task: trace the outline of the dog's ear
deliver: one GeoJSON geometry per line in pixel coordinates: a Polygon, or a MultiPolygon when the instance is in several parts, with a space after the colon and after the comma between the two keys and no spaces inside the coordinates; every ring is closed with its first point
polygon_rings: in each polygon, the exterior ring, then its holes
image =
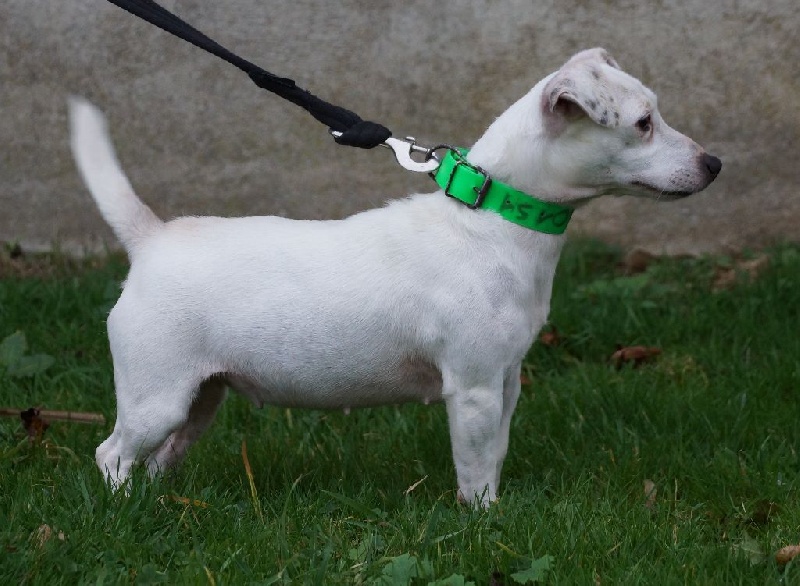
{"type": "Polygon", "coordinates": [[[603,65],[619,69],[618,63],[603,49],[591,49],[577,54],[564,65],[546,85],[543,95],[546,112],[570,120],[586,116],[598,124],[612,128],[617,126],[619,121],[618,107],[609,89],[607,80],[602,70],[603,65]]]}
{"type": "Polygon", "coordinates": [[[578,64],[585,64],[606,65],[621,70],[621,68],[617,62],[606,49],[598,47],[581,51],[572,56],[562,68],[562,70],[569,68],[578,64]]]}
{"type": "Polygon", "coordinates": [[[611,128],[618,126],[619,120],[619,114],[609,96],[600,93],[590,92],[582,92],[573,88],[561,86],[555,88],[549,93],[548,106],[550,113],[562,117],[567,120],[574,120],[581,117],[586,116],[599,125],[611,128]]]}
{"type": "Polygon", "coordinates": [[[580,61],[582,60],[599,62],[621,70],[621,68],[615,59],[610,54],[607,50],[599,47],[594,48],[582,51],[575,55],[570,60],[570,62],[580,61]]]}

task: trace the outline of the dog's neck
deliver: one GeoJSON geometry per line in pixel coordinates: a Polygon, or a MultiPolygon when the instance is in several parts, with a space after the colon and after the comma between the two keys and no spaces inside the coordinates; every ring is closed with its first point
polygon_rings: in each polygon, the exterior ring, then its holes
{"type": "Polygon", "coordinates": [[[483,168],[493,177],[539,199],[566,205],[577,208],[596,195],[594,190],[565,185],[558,182],[557,159],[558,153],[553,153],[542,101],[542,91],[552,76],[548,76],[496,119],[471,149],[467,158],[470,162],[483,168]]]}
{"type": "MultiPolygon", "coordinates": [[[[578,207],[594,195],[574,188],[569,188],[551,181],[552,153],[547,152],[550,145],[540,103],[543,89],[550,77],[543,80],[492,123],[481,138],[472,147],[467,157],[470,162],[481,167],[493,177],[538,199],[578,207]]],[[[492,218],[494,238],[505,239],[503,247],[509,259],[519,266],[520,274],[529,274],[530,295],[546,295],[545,304],[539,305],[542,299],[530,300],[533,305],[548,307],[553,277],[566,236],[545,234],[506,222],[498,218],[497,222],[492,218]]]]}

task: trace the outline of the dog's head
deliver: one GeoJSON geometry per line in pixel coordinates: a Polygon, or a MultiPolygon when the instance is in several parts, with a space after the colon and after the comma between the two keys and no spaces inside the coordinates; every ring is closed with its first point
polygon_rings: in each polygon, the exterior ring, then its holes
{"type": "Polygon", "coordinates": [[[637,80],[621,70],[617,63],[605,50],[597,48],[577,53],[559,70],[535,86],[531,92],[502,115],[475,146],[477,163],[496,169],[503,178],[520,189],[558,201],[574,203],[601,195],[631,195],[670,199],[687,196],[706,188],[721,170],[721,160],[706,153],[697,143],[669,127],[658,112],[656,95],[637,80]],[[492,156],[486,147],[493,145],[499,156],[492,156]]]}

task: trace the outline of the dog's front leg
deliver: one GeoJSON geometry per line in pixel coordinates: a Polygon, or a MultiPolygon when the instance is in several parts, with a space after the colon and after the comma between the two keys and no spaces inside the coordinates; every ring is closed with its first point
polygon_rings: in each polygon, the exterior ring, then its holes
{"type": "Polygon", "coordinates": [[[496,498],[498,461],[498,443],[503,411],[503,391],[502,384],[499,380],[497,385],[475,386],[460,389],[446,394],[445,399],[447,409],[453,456],[456,469],[459,491],[459,499],[485,508],[496,498]]]}
{"type": "Polygon", "coordinates": [[[496,481],[498,488],[500,481],[503,464],[508,450],[510,426],[511,419],[517,403],[521,390],[521,364],[518,364],[514,367],[510,368],[505,378],[503,385],[503,400],[502,413],[499,432],[496,444],[497,453],[496,476],[496,481]]]}

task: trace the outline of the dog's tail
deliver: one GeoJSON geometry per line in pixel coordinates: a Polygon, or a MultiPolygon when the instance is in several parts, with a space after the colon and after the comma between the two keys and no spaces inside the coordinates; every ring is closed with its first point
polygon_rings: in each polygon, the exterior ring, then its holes
{"type": "Polygon", "coordinates": [[[108,134],[105,118],[97,108],[83,98],[71,97],[69,101],[69,112],[72,152],[83,180],[91,193],[101,213],[127,251],[129,256],[133,254],[141,242],[164,225],[148,206],[139,199],[121,168],[116,156],[108,134]]]}

